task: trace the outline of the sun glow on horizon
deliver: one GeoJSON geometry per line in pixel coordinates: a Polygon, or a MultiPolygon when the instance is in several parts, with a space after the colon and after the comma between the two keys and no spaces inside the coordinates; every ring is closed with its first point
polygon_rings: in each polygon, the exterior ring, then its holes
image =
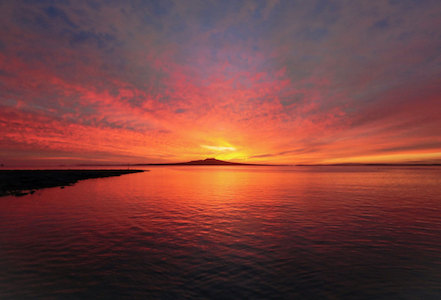
{"type": "Polygon", "coordinates": [[[400,163],[421,162],[432,163],[430,162],[438,163],[441,159],[441,152],[437,152],[435,153],[417,153],[399,154],[381,155],[377,155],[358,157],[353,157],[334,159],[326,160],[322,163],[400,163]]]}
{"type": "Polygon", "coordinates": [[[228,1],[160,1],[94,1],[97,5],[89,5],[87,1],[17,1],[0,1],[0,28],[8,28],[0,38],[0,164],[23,164],[37,162],[59,164],[91,162],[106,163],[174,163],[210,157],[238,162],[278,164],[310,164],[356,162],[407,162],[412,161],[441,162],[441,61],[439,53],[439,35],[441,6],[434,0],[416,2],[409,1],[349,2],[342,6],[331,5],[326,1],[305,1],[301,2],[264,0],[228,1]],[[377,14],[365,14],[374,8],[377,14]]]}
{"type": "Polygon", "coordinates": [[[215,146],[205,145],[201,145],[201,147],[211,150],[223,152],[228,151],[235,151],[238,150],[234,147],[228,146],[215,146]]]}

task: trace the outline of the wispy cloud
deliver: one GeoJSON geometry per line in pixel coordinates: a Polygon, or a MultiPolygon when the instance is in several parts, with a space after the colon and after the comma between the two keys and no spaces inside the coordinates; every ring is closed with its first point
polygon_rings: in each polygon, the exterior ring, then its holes
{"type": "Polygon", "coordinates": [[[441,8],[438,1],[338,1],[324,0],[297,2],[289,1],[198,1],[23,1],[0,2],[0,105],[1,153],[17,150],[23,158],[78,157],[94,160],[100,155],[111,161],[143,161],[198,159],[208,151],[229,152],[228,159],[284,162],[288,163],[322,162],[380,155],[385,152],[402,157],[417,153],[440,153],[441,73],[441,8]]]}

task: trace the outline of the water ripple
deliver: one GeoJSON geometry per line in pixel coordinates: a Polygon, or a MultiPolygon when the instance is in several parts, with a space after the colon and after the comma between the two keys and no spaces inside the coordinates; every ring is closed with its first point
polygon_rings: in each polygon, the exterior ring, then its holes
{"type": "Polygon", "coordinates": [[[122,177],[80,182],[76,186],[63,189],[49,189],[20,198],[0,197],[0,299],[80,299],[84,298],[103,299],[139,298],[144,299],[441,299],[441,173],[439,169],[390,169],[371,172],[365,169],[327,169],[258,169],[155,168],[151,172],[122,177]]]}

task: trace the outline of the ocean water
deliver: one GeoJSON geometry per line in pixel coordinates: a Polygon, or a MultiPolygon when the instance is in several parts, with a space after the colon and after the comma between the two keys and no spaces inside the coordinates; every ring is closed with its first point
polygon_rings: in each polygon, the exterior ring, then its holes
{"type": "Polygon", "coordinates": [[[441,167],[251,167],[169,166],[149,168],[150,172],[82,181],[70,187],[38,190],[34,195],[0,197],[0,299],[441,299],[441,167]]]}

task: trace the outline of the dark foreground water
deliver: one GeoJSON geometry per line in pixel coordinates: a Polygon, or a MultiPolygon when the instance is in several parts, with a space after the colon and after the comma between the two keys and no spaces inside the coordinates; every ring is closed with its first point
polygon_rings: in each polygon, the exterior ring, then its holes
{"type": "Polygon", "coordinates": [[[40,190],[34,194],[18,198],[10,196],[0,198],[0,299],[315,299],[441,299],[441,168],[433,167],[278,167],[153,167],[150,172],[82,181],[71,187],[40,190]]]}

